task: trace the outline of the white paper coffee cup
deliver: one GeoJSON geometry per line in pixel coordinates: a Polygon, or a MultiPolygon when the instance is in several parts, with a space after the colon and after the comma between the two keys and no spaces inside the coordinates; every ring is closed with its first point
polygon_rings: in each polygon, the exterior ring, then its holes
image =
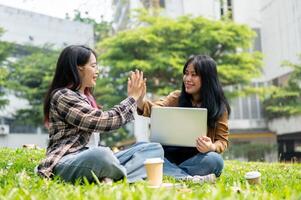
{"type": "Polygon", "coordinates": [[[260,184],[261,182],[261,173],[257,171],[249,171],[251,172],[247,172],[245,176],[245,177],[249,184],[260,184]]]}
{"type": "Polygon", "coordinates": [[[163,176],[163,165],[164,161],[160,158],[150,158],[145,160],[144,165],[146,170],[148,182],[150,186],[159,186],[162,184],[163,176]]]}

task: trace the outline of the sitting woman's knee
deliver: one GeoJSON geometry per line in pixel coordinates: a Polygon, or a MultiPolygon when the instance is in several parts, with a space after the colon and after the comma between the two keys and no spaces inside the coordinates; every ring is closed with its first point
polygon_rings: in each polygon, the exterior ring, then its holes
{"type": "Polygon", "coordinates": [[[164,151],[162,145],[159,143],[149,143],[149,147],[148,148],[152,150],[152,151],[156,153],[157,157],[165,158],[164,157],[164,151]]]}
{"type": "Polygon", "coordinates": [[[94,165],[92,164],[101,165],[110,165],[110,163],[114,162],[118,161],[117,160],[114,156],[113,152],[108,148],[93,148],[89,154],[86,158],[86,162],[91,163],[92,167],[94,165]]]}
{"type": "Polygon", "coordinates": [[[158,157],[163,159],[164,157],[164,151],[162,145],[158,143],[141,143],[143,144],[139,144],[139,150],[138,148],[137,152],[140,152],[141,155],[146,158],[158,157]]]}
{"type": "Polygon", "coordinates": [[[215,152],[209,152],[206,157],[208,159],[206,159],[208,163],[209,166],[213,166],[212,167],[214,170],[214,174],[215,172],[216,176],[220,176],[220,175],[222,171],[224,166],[224,162],[222,156],[219,154],[215,152]]]}
{"type": "Polygon", "coordinates": [[[165,152],[164,151],[162,145],[159,143],[151,142],[153,143],[149,143],[152,147],[153,148],[159,151],[165,152]]]}

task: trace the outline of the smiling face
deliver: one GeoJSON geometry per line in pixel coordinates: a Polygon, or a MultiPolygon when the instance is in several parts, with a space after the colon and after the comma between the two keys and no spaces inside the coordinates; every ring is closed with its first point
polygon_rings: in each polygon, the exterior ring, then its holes
{"type": "Polygon", "coordinates": [[[83,66],[78,66],[78,70],[81,81],[81,86],[79,90],[82,92],[84,92],[85,88],[89,87],[93,87],[96,85],[96,81],[98,77],[99,72],[95,55],[92,52],[89,59],[89,61],[83,66]]]}
{"type": "Polygon", "coordinates": [[[197,74],[193,65],[191,64],[189,64],[185,70],[185,72],[183,78],[183,82],[185,87],[185,91],[189,94],[193,96],[198,96],[200,92],[201,86],[201,77],[197,74]]]}

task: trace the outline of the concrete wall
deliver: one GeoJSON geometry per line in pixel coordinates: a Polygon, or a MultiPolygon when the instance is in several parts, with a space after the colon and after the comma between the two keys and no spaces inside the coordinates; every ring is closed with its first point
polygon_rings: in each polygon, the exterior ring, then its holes
{"type": "Polygon", "coordinates": [[[150,129],[149,127],[150,123],[150,118],[145,117],[141,116],[140,116],[136,114],[135,117],[134,130],[134,134],[137,142],[147,142],[149,141],[150,129]]]}
{"type": "Polygon", "coordinates": [[[48,134],[10,134],[6,135],[0,135],[0,147],[20,148],[25,144],[34,144],[38,146],[38,147],[45,148],[47,147],[48,138],[48,134]]]}
{"type": "Polygon", "coordinates": [[[271,120],[268,124],[269,129],[276,132],[278,136],[279,135],[280,135],[292,133],[301,132],[301,115],[295,115],[297,116],[293,116],[286,118],[284,117],[271,120]]]}
{"type": "Polygon", "coordinates": [[[260,11],[261,5],[262,0],[251,0],[253,1],[247,0],[233,0],[233,13],[232,11],[233,16],[233,20],[238,23],[247,24],[253,28],[257,28],[261,27],[261,15],[260,11]]]}
{"type": "Polygon", "coordinates": [[[13,118],[13,117],[17,110],[27,108],[29,107],[29,104],[27,100],[20,98],[16,97],[11,91],[9,91],[5,94],[4,98],[9,100],[9,101],[8,105],[1,109],[0,112],[0,125],[1,123],[1,119],[2,117],[9,118],[13,118]]]}
{"type": "Polygon", "coordinates": [[[263,119],[230,119],[229,122],[229,127],[232,129],[265,129],[267,126],[266,121],[263,119]]]}
{"type": "MultiPolygon", "coordinates": [[[[165,7],[162,11],[163,15],[173,18],[176,18],[184,15],[201,16],[213,19],[220,19],[220,0],[165,0],[165,7]]],[[[143,8],[143,5],[140,0],[129,0],[128,2],[122,1],[114,1],[113,6],[115,10],[114,17],[114,23],[113,25],[116,30],[121,30],[127,27],[132,27],[133,20],[127,18],[132,14],[131,12],[135,9],[143,8]]]]}
{"type": "Polygon", "coordinates": [[[197,16],[201,16],[213,19],[219,19],[220,15],[219,11],[220,5],[219,0],[166,0],[165,3],[166,7],[164,12],[167,16],[175,18],[184,15],[191,15],[195,17],[197,16]]]}
{"type": "Polygon", "coordinates": [[[262,3],[261,13],[262,19],[262,44],[264,56],[264,73],[267,81],[287,73],[291,69],[280,67],[283,60],[289,60],[293,62],[297,62],[297,57],[296,55],[301,53],[301,0],[289,0],[285,1],[281,0],[263,0],[262,3]]]}
{"type": "Polygon", "coordinates": [[[63,47],[67,45],[74,44],[84,44],[93,47],[94,43],[94,39],[93,26],[79,22],[61,19],[48,16],[19,9],[4,6],[0,5],[0,27],[4,28],[6,32],[1,38],[1,40],[12,42],[23,45],[26,44],[30,44],[36,46],[41,46],[45,44],[52,44],[56,47],[63,47]]]}

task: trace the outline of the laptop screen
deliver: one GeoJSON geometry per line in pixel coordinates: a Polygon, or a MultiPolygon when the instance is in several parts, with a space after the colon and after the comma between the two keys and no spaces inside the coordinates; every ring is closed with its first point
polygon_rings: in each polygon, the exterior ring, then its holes
{"type": "Polygon", "coordinates": [[[197,137],[203,135],[207,135],[207,109],[203,108],[193,108],[171,107],[156,107],[152,107],[151,120],[151,128],[150,141],[155,142],[161,143],[163,145],[180,146],[195,147],[197,137]]]}

